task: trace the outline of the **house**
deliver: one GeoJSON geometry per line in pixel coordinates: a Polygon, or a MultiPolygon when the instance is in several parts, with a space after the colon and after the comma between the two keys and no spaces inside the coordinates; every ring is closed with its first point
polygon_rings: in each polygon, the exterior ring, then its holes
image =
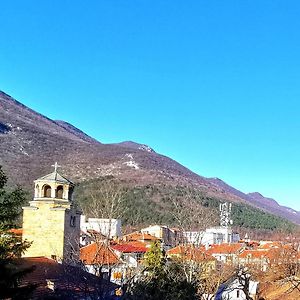
{"type": "Polygon", "coordinates": [[[168,250],[166,253],[168,258],[177,260],[180,259],[197,263],[201,265],[202,271],[202,276],[209,276],[209,275],[211,271],[216,269],[216,259],[212,256],[206,252],[204,247],[196,247],[193,245],[180,245],[168,250]]]}
{"type": "Polygon", "coordinates": [[[86,246],[93,243],[98,242],[96,243],[103,242],[104,242],[108,240],[108,237],[97,231],[92,229],[89,229],[85,232],[81,231],[80,234],[80,245],[82,246],[86,246]]]}
{"type": "Polygon", "coordinates": [[[105,243],[93,243],[80,249],[80,259],[85,268],[87,272],[103,278],[112,282],[120,283],[121,279],[120,272],[122,273],[122,267],[123,263],[121,259],[117,256],[111,247],[105,243]]]}
{"type": "Polygon", "coordinates": [[[138,242],[122,242],[109,245],[105,243],[93,243],[80,249],[80,258],[87,271],[98,276],[100,276],[117,284],[122,284],[126,278],[130,276],[132,270],[138,268],[143,259],[144,255],[149,249],[144,243],[138,242]]]}
{"type": "Polygon", "coordinates": [[[113,250],[114,250],[118,257],[122,257],[122,259],[129,268],[137,268],[138,266],[142,261],[144,257],[144,254],[149,250],[149,246],[147,249],[146,245],[140,246],[129,243],[124,243],[120,244],[116,244],[111,246],[113,250]]]}
{"type": "Polygon", "coordinates": [[[118,238],[122,236],[121,227],[122,227],[120,219],[115,219],[93,218],[88,218],[86,221],[86,217],[82,214],[80,221],[80,228],[82,232],[86,233],[90,230],[91,231],[97,232],[109,238],[109,239],[118,238]]]}
{"type": "Polygon", "coordinates": [[[77,299],[84,300],[97,299],[110,300],[117,299],[115,295],[117,290],[119,289],[119,286],[109,281],[86,272],[79,267],[59,263],[51,258],[39,257],[29,258],[24,258],[16,259],[16,263],[21,270],[30,268],[34,268],[32,272],[27,273],[21,281],[21,286],[33,285],[35,287],[29,298],[33,300],[46,299],[59,299],[70,300],[77,299]]]}
{"type": "Polygon", "coordinates": [[[225,243],[221,244],[214,244],[210,246],[207,250],[207,254],[209,254],[216,258],[219,262],[224,263],[230,263],[237,264],[238,262],[238,255],[245,249],[245,245],[242,243],[233,243],[231,244],[225,243]]]}
{"type": "Polygon", "coordinates": [[[151,225],[151,226],[141,229],[141,233],[149,234],[156,237],[158,239],[162,242],[163,246],[167,248],[175,246],[180,242],[182,242],[182,232],[177,228],[169,228],[168,226],[162,225],[151,225]]]}
{"type": "Polygon", "coordinates": [[[234,232],[230,227],[226,227],[218,226],[219,227],[214,227],[208,228],[204,231],[199,230],[185,231],[183,232],[183,236],[186,242],[189,243],[197,245],[203,244],[204,245],[216,244],[227,243],[235,243],[239,242],[240,238],[238,233],[234,232]]]}
{"type": "Polygon", "coordinates": [[[217,300],[245,300],[247,299],[245,294],[245,290],[247,292],[249,296],[253,299],[257,299],[256,298],[258,291],[258,282],[250,280],[248,282],[248,288],[245,287],[245,283],[244,281],[237,278],[231,278],[231,279],[221,285],[220,286],[218,290],[214,299],[217,300]]]}
{"type": "Polygon", "coordinates": [[[245,249],[242,253],[238,254],[238,259],[239,265],[245,266],[248,265],[254,265],[260,269],[260,270],[265,271],[267,270],[269,265],[271,256],[272,254],[269,249],[259,249],[251,250],[245,249]]]}
{"type": "Polygon", "coordinates": [[[158,240],[160,239],[148,233],[144,232],[140,232],[136,231],[136,232],[131,233],[123,236],[121,239],[122,241],[127,242],[140,242],[145,243],[147,247],[150,247],[153,242],[158,240]]]}

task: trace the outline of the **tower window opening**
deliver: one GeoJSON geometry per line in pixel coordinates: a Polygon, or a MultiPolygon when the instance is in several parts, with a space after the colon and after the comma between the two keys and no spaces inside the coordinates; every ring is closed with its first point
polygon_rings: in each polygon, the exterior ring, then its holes
{"type": "Polygon", "coordinates": [[[72,200],[73,194],[73,192],[74,190],[72,186],[69,188],[69,200],[72,200]]]}
{"type": "Polygon", "coordinates": [[[75,227],[76,225],[76,216],[71,216],[70,221],[70,225],[71,227],[75,227]]]}
{"type": "Polygon", "coordinates": [[[63,197],[63,186],[58,186],[56,190],[56,198],[62,199],[63,197]]]}
{"type": "Polygon", "coordinates": [[[44,192],[43,191],[43,196],[47,198],[51,198],[51,187],[49,185],[45,185],[43,190],[44,192]]]}

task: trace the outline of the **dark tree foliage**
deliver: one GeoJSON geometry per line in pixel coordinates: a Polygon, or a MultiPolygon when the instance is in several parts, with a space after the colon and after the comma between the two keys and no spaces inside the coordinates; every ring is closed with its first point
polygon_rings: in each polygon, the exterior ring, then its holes
{"type": "MultiPolygon", "coordinates": [[[[134,186],[122,181],[118,182],[127,188],[124,194],[124,207],[126,207],[122,216],[122,222],[124,225],[139,226],[146,226],[152,223],[167,224],[171,226],[178,226],[174,217],[173,211],[174,207],[172,203],[174,199],[185,199],[187,194],[194,199],[193,201],[198,202],[206,208],[211,210],[211,215],[219,216],[219,204],[228,200],[209,196],[203,191],[180,185],[174,186],[163,184],[150,184],[142,186],[134,186]]],[[[244,203],[232,203],[232,217],[234,221],[234,226],[239,227],[261,230],[292,232],[296,229],[296,225],[282,218],[263,211],[244,203]]],[[[113,177],[89,180],[82,183],[76,188],[76,198],[83,209],[87,205],[91,196],[87,193],[100,188],[104,180],[113,180],[113,177]]],[[[211,226],[215,225],[212,222],[211,226]]]]}
{"type": "Polygon", "coordinates": [[[16,221],[21,212],[21,206],[25,200],[25,195],[22,189],[18,188],[10,192],[5,189],[7,179],[0,165],[0,299],[28,299],[29,294],[34,287],[32,286],[24,286],[20,287],[21,280],[27,273],[32,271],[32,269],[22,269],[15,263],[15,259],[21,256],[21,255],[31,244],[27,242],[22,242],[20,238],[8,230],[16,226],[16,221]]]}
{"type": "Polygon", "coordinates": [[[159,242],[153,244],[145,258],[145,266],[144,275],[136,281],[129,287],[125,296],[125,299],[130,300],[141,300],[139,299],[148,300],[188,300],[199,299],[197,292],[197,286],[196,282],[188,282],[184,276],[182,268],[175,262],[167,262],[164,254],[161,250],[159,242]]]}

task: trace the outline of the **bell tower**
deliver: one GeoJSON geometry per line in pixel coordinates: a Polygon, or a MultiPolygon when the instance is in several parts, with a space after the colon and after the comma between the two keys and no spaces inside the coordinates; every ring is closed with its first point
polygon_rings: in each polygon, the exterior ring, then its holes
{"type": "Polygon", "coordinates": [[[69,180],[61,175],[57,171],[58,165],[55,163],[53,172],[34,181],[34,196],[33,200],[29,202],[29,206],[23,208],[23,240],[31,241],[32,245],[24,253],[23,257],[38,257],[42,256],[56,259],[62,262],[75,262],[79,257],[80,218],[80,212],[73,206],[73,196],[74,184],[69,180]]]}

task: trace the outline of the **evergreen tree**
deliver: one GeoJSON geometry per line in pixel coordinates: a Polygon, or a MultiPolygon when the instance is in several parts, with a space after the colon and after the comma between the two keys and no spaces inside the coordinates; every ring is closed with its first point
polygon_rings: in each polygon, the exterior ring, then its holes
{"type": "Polygon", "coordinates": [[[32,286],[24,286],[20,287],[20,281],[28,272],[32,271],[32,268],[28,269],[22,269],[16,264],[15,259],[21,256],[21,255],[31,244],[27,242],[22,242],[20,238],[10,231],[10,229],[16,227],[16,221],[21,212],[21,206],[25,200],[25,193],[21,188],[17,188],[9,193],[6,189],[7,178],[0,165],[0,299],[28,299],[28,295],[34,287],[32,286]]]}
{"type": "Polygon", "coordinates": [[[149,251],[145,254],[145,258],[144,262],[146,269],[152,276],[154,276],[162,272],[165,264],[165,256],[161,248],[161,244],[158,240],[154,242],[153,242],[151,246],[149,251]]]}

